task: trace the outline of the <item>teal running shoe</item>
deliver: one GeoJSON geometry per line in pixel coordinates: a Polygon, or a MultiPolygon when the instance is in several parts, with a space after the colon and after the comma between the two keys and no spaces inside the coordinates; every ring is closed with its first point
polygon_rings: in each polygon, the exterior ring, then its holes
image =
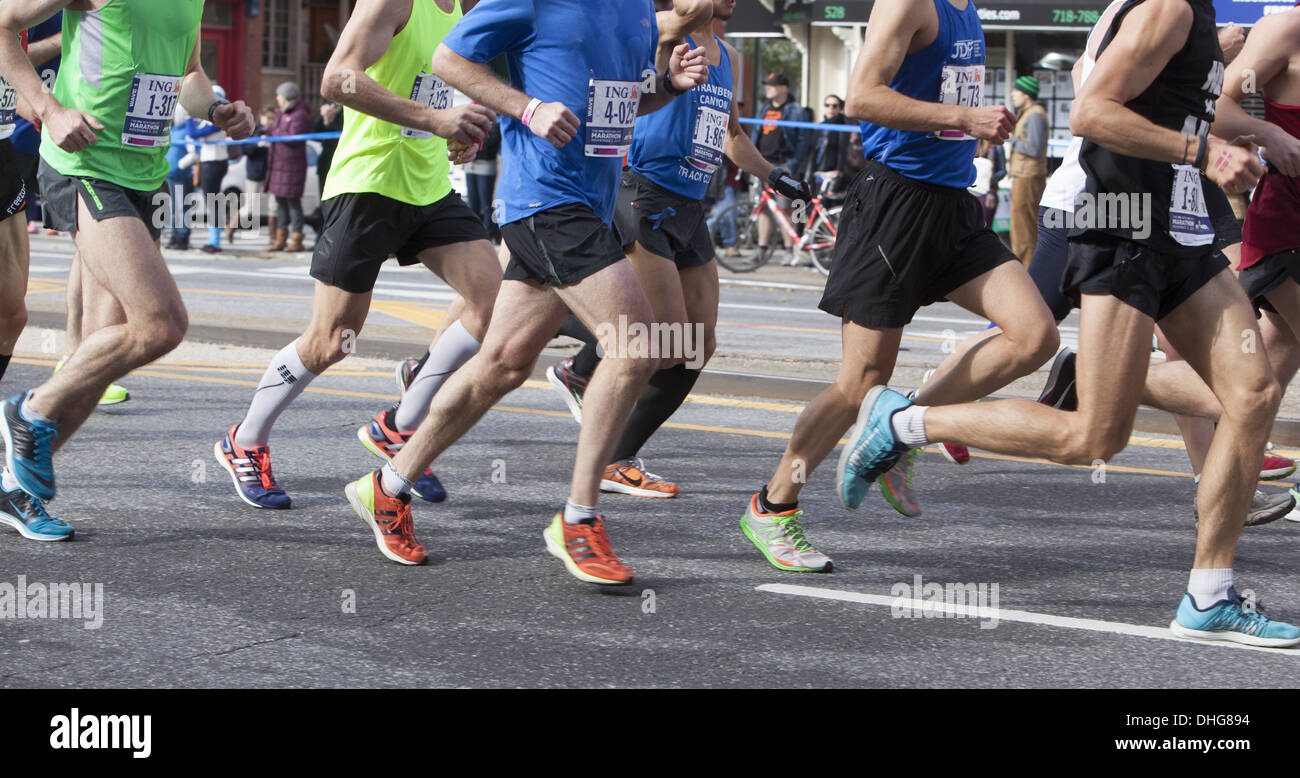
{"type": "Polygon", "coordinates": [[[853,510],[859,506],[874,481],[893,466],[910,448],[896,439],[892,426],[892,417],[898,411],[913,404],[902,395],[882,385],[873,387],[864,398],[855,426],[850,430],[847,445],[842,449],[837,468],[837,492],[846,508],[853,510]]]}
{"type": "Polygon", "coordinates": [[[48,514],[43,502],[19,489],[8,491],[0,487],[0,523],[13,527],[25,538],[38,541],[62,541],[71,539],[74,534],[73,526],[48,514]]]}
{"type": "Polygon", "coordinates": [[[1204,610],[1197,608],[1189,592],[1184,595],[1169,629],[1176,635],[1189,639],[1230,641],[1254,646],[1277,647],[1290,647],[1300,644],[1300,629],[1292,625],[1269,619],[1257,610],[1247,609],[1244,599],[1239,596],[1234,588],[1230,587],[1227,598],[1219,601],[1204,610]]]}

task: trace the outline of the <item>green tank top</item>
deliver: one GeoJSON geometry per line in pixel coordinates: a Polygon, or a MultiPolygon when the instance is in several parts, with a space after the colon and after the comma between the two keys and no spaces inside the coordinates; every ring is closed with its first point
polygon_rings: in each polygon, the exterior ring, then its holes
{"type": "Polygon", "coordinates": [[[200,0],[113,0],[96,11],[64,11],[62,65],[52,93],[61,105],[88,113],[103,125],[95,144],[77,153],[64,152],[44,133],[39,151],[47,163],[64,175],[100,178],[134,190],[151,191],[162,185],[170,169],[166,157],[173,114],[179,101],[180,85],[198,38],[203,8],[200,0]]]}
{"type": "MultiPolygon", "coordinates": [[[[346,193],[375,193],[409,204],[423,206],[440,200],[451,191],[445,140],[430,133],[399,126],[345,107],[343,130],[332,162],[323,197],[327,199],[346,193]]],[[[433,0],[413,0],[410,18],[394,38],[381,58],[365,71],[368,76],[393,93],[439,109],[451,107],[452,89],[430,72],[433,51],[463,14],[458,1],[451,13],[444,13],[433,0]]]]}

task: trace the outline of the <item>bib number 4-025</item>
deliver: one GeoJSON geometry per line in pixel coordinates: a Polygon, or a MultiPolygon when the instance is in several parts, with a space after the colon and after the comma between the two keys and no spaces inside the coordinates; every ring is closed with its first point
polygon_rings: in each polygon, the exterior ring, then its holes
{"type": "Polygon", "coordinates": [[[588,107],[584,128],[584,155],[598,157],[622,157],[627,151],[631,144],[636,117],[638,112],[641,82],[592,79],[589,83],[588,107]]]}

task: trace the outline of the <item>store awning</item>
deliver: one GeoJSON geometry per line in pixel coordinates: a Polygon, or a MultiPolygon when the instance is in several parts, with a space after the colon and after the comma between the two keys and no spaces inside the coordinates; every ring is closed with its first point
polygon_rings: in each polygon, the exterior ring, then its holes
{"type": "MultiPolygon", "coordinates": [[[[985,29],[1065,30],[1090,28],[1109,4],[1109,0],[1079,0],[1067,4],[1059,0],[987,0],[975,3],[985,29]]],[[[822,25],[859,24],[868,21],[873,0],[816,0],[811,5],[810,20],[813,24],[822,25]]]]}
{"type": "Polygon", "coordinates": [[[780,17],[758,0],[737,0],[732,17],[726,24],[726,32],[728,36],[749,37],[784,37],[780,17]]]}

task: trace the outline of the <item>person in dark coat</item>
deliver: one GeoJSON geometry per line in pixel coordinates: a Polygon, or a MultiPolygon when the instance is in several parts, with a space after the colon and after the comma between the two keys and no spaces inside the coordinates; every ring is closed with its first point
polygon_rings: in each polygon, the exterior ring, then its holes
{"type": "MultiPolygon", "coordinates": [[[[268,154],[268,170],[267,191],[276,197],[278,226],[270,250],[303,251],[303,217],[302,200],[307,171],[306,141],[272,142],[268,154]]],[[[280,113],[271,129],[270,136],[283,136],[305,134],[311,130],[313,119],[309,106],[301,100],[301,93],[297,84],[286,81],[276,89],[276,98],[280,113]]]]}

